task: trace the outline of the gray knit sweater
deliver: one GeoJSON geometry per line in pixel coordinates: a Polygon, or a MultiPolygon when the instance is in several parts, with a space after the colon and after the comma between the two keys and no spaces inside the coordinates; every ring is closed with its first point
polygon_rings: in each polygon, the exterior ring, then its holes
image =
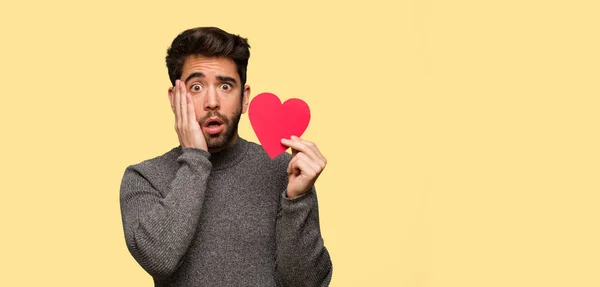
{"type": "Polygon", "coordinates": [[[316,192],[314,188],[298,198],[290,199],[285,196],[287,181],[286,169],[291,156],[287,153],[271,160],[260,146],[239,138],[233,146],[219,153],[212,154],[199,149],[177,147],[161,156],[127,167],[122,180],[120,195],[121,208],[125,238],[128,249],[137,261],[153,278],[156,286],[328,286],[331,279],[332,264],[320,233],[316,192]]]}

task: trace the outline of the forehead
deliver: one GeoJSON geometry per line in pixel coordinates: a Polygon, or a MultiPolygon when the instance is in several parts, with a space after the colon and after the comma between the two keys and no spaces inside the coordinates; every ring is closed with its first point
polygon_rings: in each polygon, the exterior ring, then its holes
{"type": "Polygon", "coordinates": [[[182,72],[181,79],[185,79],[189,74],[196,72],[201,72],[210,78],[214,78],[217,76],[225,76],[234,78],[239,80],[235,63],[232,59],[224,57],[207,57],[200,55],[190,55],[185,58],[183,67],[182,72]]]}

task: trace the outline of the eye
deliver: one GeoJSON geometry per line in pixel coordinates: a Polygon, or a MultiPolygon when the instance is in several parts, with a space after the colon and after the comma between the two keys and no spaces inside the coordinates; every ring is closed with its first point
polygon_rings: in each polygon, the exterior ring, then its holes
{"type": "Polygon", "coordinates": [[[197,83],[195,84],[194,84],[190,87],[190,91],[194,92],[198,92],[202,91],[203,88],[201,84],[197,83]]]}
{"type": "Polygon", "coordinates": [[[221,85],[221,89],[222,89],[226,91],[230,90],[231,88],[232,90],[232,86],[230,85],[231,84],[225,83],[221,85]]]}

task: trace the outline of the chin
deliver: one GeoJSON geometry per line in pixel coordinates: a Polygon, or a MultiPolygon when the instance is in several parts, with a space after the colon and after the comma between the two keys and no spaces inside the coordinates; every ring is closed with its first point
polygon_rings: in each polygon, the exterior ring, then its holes
{"type": "Polygon", "coordinates": [[[209,152],[218,152],[227,147],[234,141],[237,139],[238,135],[237,136],[238,129],[237,122],[239,122],[239,119],[233,123],[236,125],[231,126],[227,125],[226,128],[216,135],[210,135],[204,134],[206,139],[209,152]]]}
{"type": "Polygon", "coordinates": [[[210,136],[206,137],[207,141],[207,146],[209,150],[219,151],[226,147],[230,144],[234,137],[234,136],[228,137],[230,138],[225,138],[225,133],[222,133],[217,136],[210,136]]]}

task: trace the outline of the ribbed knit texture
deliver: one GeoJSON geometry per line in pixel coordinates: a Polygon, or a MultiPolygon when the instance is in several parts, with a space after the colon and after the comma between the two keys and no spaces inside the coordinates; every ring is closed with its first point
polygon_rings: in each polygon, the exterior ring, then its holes
{"type": "Polygon", "coordinates": [[[126,244],[133,257],[153,278],[156,286],[328,286],[332,276],[332,264],[320,232],[316,192],[314,188],[302,196],[292,199],[286,197],[287,176],[286,171],[291,155],[285,153],[271,160],[260,146],[240,138],[233,146],[215,155],[199,149],[177,147],[161,156],[128,167],[125,171],[121,186],[120,201],[126,244]]]}

